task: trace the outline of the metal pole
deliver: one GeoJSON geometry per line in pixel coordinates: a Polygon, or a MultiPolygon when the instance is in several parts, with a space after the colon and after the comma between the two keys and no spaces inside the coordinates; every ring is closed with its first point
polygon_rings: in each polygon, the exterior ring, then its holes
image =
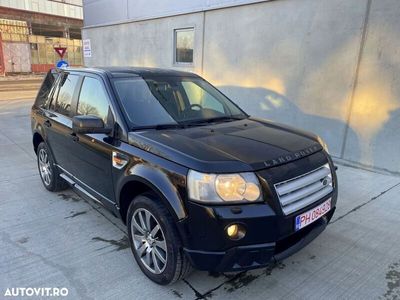
{"type": "Polygon", "coordinates": [[[3,44],[2,35],[0,31],[0,74],[1,76],[5,76],[5,66],[4,59],[3,44]]]}

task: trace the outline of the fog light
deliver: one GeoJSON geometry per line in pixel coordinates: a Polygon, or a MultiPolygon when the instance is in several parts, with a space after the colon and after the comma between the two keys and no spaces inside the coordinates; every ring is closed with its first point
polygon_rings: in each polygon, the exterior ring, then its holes
{"type": "Polygon", "coordinates": [[[241,239],[245,236],[246,232],[244,228],[241,225],[237,224],[232,224],[227,227],[226,228],[226,232],[229,238],[233,240],[237,240],[241,239]]]}

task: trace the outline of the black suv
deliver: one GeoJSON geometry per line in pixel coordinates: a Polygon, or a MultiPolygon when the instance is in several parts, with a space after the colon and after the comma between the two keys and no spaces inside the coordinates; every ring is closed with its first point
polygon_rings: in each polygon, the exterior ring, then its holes
{"type": "Polygon", "coordinates": [[[323,231],[334,213],[337,197],[337,183],[335,169],[325,144],[318,136],[286,126],[251,117],[209,83],[195,74],[170,70],[141,68],[69,68],[62,70],[52,70],[47,74],[32,109],[31,118],[34,150],[36,154],[40,176],[46,189],[56,191],[72,186],[81,195],[101,203],[126,223],[132,252],[142,271],[151,279],[160,284],[171,283],[187,275],[192,266],[198,269],[220,272],[245,270],[262,267],[285,258],[303,247],[323,231]]]}

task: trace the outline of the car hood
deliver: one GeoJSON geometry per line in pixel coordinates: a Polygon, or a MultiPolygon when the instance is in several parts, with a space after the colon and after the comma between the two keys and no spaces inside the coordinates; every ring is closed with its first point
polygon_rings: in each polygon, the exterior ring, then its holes
{"type": "Polygon", "coordinates": [[[251,118],[229,122],[225,122],[181,129],[149,130],[129,132],[129,143],[144,150],[192,169],[205,172],[238,172],[253,171],[272,167],[305,157],[323,149],[317,141],[316,136],[287,126],[260,119],[251,118]]]}

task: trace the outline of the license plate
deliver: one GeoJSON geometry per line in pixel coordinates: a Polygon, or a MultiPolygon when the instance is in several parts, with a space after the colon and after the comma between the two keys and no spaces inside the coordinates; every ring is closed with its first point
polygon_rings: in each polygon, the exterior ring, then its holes
{"type": "Polygon", "coordinates": [[[324,202],[316,207],[300,215],[296,216],[295,221],[295,229],[296,231],[301,229],[314,222],[320,218],[328,212],[331,208],[331,199],[328,199],[328,200],[324,202]]]}

